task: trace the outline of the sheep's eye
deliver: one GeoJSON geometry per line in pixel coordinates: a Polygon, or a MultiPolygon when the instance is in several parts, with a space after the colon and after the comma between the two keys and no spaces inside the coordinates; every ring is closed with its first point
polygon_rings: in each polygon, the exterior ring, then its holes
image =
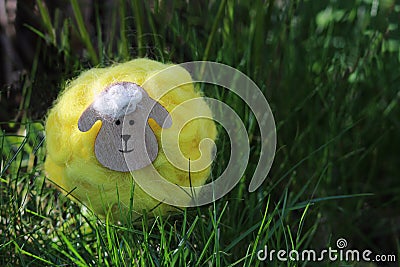
{"type": "Polygon", "coordinates": [[[117,125],[120,125],[121,121],[120,123],[120,120],[119,120],[115,121],[116,126],[117,125]]]}
{"type": "Polygon", "coordinates": [[[129,123],[130,125],[134,125],[134,120],[130,120],[129,123]]]}

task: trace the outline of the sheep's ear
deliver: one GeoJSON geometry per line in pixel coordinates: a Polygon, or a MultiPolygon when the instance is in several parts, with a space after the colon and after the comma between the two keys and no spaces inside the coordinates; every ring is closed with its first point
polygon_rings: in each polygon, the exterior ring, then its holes
{"type": "Polygon", "coordinates": [[[153,102],[153,106],[151,111],[149,115],[149,117],[154,119],[158,124],[164,128],[168,128],[171,127],[172,123],[172,120],[170,115],[166,109],[159,103],[156,101],[152,100],[151,102],[153,102]]]}
{"type": "Polygon", "coordinates": [[[78,122],[78,127],[80,131],[85,132],[89,131],[97,120],[101,119],[100,118],[98,114],[93,108],[92,106],[89,106],[82,114],[78,122]]]}

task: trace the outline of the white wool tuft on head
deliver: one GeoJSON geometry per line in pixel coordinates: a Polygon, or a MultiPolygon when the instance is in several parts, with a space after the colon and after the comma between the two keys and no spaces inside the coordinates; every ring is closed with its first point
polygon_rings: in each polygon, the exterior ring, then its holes
{"type": "Polygon", "coordinates": [[[138,103],[142,100],[143,95],[138,86],[134,84],[127,83],[123,84],[117,84],[113,85],[96,97],[93,104],[93,108],[101,114],[107,115],[113,118],[119,118],[124,115],[131,113],[135,111],[138,103]]]}

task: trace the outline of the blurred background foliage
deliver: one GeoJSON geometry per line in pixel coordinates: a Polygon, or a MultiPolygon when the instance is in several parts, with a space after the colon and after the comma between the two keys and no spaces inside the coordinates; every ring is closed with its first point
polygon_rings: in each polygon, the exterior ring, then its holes
{"type": "MultiPolygon", "coordinates": [[[[227,208],[226,229],[221,235],[222,242],[227,242],[261,219],[259,210],[266,206],[266,196],[270,194],[272,202],[287,201],[294,207],[300,203],[311,203],[303,231],[310,232],[307,245],[320,248],[342,236],[357,248],[368,248],[377,253],[394,253],[400,250],[400,109],[400,2],[393,0],[270,0],[262,1],[220,0],[177,1],[173,0],[146,1],[90,0],[0,0],[1,23],[0,64],[0,113],[1,129],[6,132],[19,132],[21,124],[35,120],[43,120],[48,109],[62,88],[64,83],[89,67],[104,66],[138,57],[147,57],[161,61],[178,63],[196,60],[207,60],[225,63],[242,71],[253,79],[265,94],[270,104],[276,120],[278,141],[276,157],[268,179],[254,196],[246,192],[246,180],[229,197],[240,196],[243,200],[227,208]],[[364,193],[372,193],[362,197],[328,199],[331,196],[355,195],[364,193]]],[[[243,109],[241,116],[253,132],[251,168],[256,164],[258,157],[257,129],[248,110],[243,109]]],[[[295,211],[281,217],[285,225],[295,228],[303,211],[295,211]]],[[[234,107],[239,102],[233,95],[222,99],[234,107]]],[[[234,255],[243,255],[243,247],[238,246],[228,251],[234,255]]]]}

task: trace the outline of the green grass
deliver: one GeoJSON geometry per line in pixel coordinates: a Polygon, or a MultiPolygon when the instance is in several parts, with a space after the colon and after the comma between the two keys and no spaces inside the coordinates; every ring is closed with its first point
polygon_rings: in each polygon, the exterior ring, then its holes
{"type": "MultiPolygon", "coordinates": [[[[61,9],[52,14],[42,1],[38,0],[38,16],[42,24],[40,29],[26,24],[40,39],[29,75],[24,78],[22,99],[18,112],[24,114],[19,121],[2,122],[1,129],[12,128],[17,132],[2,131],[0,136],[1,166],[0,191],[0,266],[264,266],[268,263],[257,260],[257,251],[263,248],[291,250],[336,248],[337,238],[345,238],[352,249],[369,249],[376,254],[393,254],[400,258],[400,124],[400,70],[400,5],[394,0],[379,1],[379,7],[375,16],[372,0],[268,1],[156,1],[149,3],[135,0],[118,2],[117,8],[109,9],[110,17],[104,18],[105,8],[94,0],[92,25],[85,25],[79,1],[72,1],[72,17],[61,17],[61,9]],[[251,154],[250,163],[242,180],[227,196],[207,206],[188,209],[175,216],[151,219],[145,216],[138,222],[114,224],[109,220],[100,220],[52,187],[44,172],[45,147],[42,116],[36,121],[34,114],[46,112],[36,110],[40,92],[56,95],[62,88],[65,81],[78,75],[81,70],[96,66],[104,66],[143,56],[161,61],[178,63],[196,60],[216,61],[235,67],[253,79],[267,97],[275,117],[278,139],[276,157],[268,178],[256,192],[250,194],[247,189],[260,152],[259,131],[250,110],[233,94],[221,89],[217,92],[204,89],[206,95],[223,101],[231,106],[241,117],[251,137],[251,154]],[[43,70],[53,65],[53,76],[43,70]]],[[[364,262],[281,262],[276,259],[267,266],[365,266],[364,262]]],[[[223,132],[218,141],[218,157],[213,167],[214,177],[223,171],[229,151],[228,140],[223,132]]]]}

